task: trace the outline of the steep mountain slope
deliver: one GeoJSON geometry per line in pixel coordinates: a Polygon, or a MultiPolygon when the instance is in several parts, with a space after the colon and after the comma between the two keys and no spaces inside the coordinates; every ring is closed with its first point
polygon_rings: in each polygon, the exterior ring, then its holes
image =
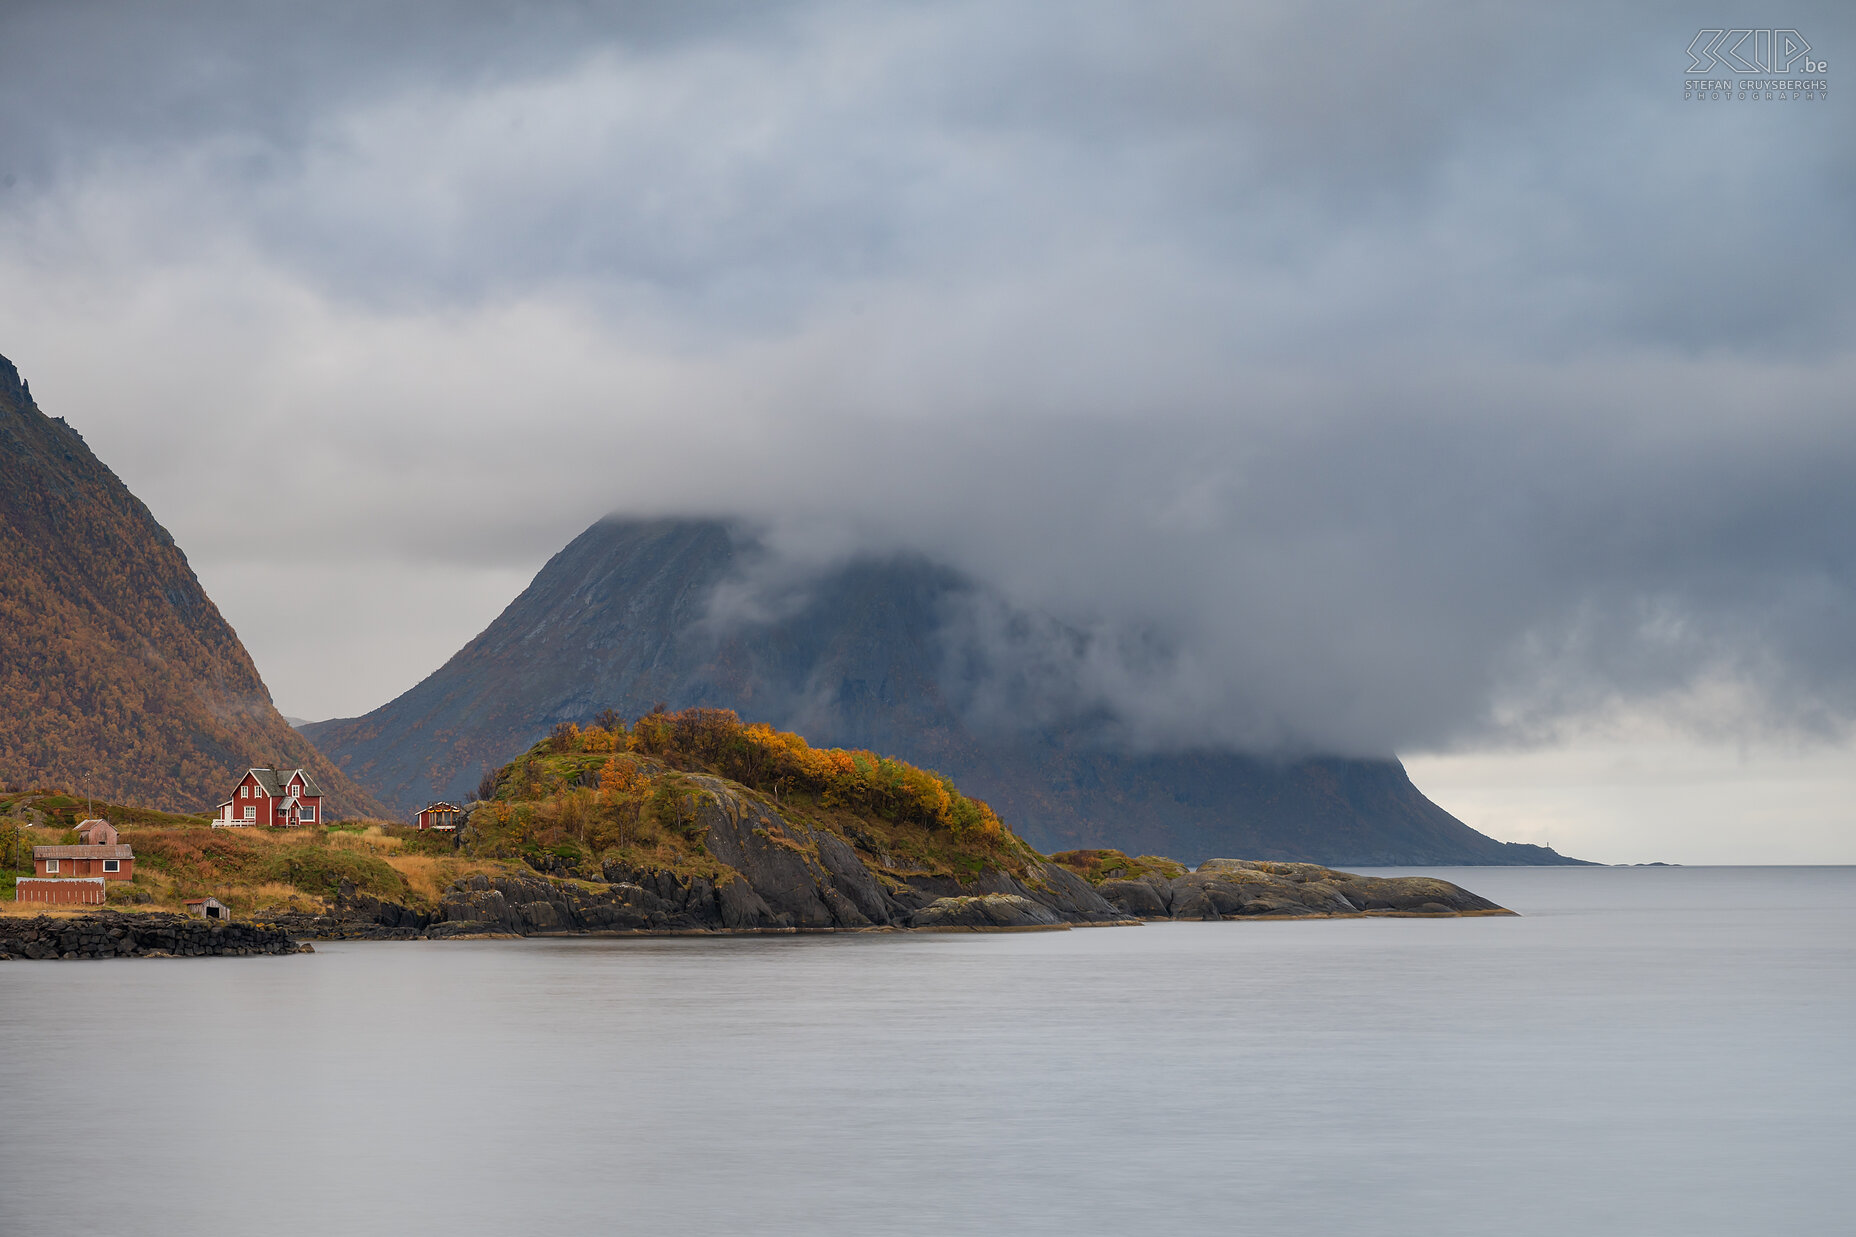
{"type": "Polygon", "coordinates": [[[14,784],[60,784],[175,811],[204,811],[230,790],[235,770],[277,762],[311,768],[339,815],[378,814],[382,808],[283,722],[241,641],[208,598],[172,538],[68,425],[41,414],[11,362],[0,357],[0,703],[0,777],[14,784]]]}
{"type": "Polygon", "coordinates": [[[1014,730],[979,722],[987,672],[963,656],[954,618],[976,590],[954,572],[917,558],[851,563],[813,582],[769,615],[726,623],[711,618],[711,599],[755,555],[752,543],[729,525],[708,520],[614,520],[594,525],[557,554],[496,621],[424,682],[367,716],[310,724],[303,731],[360,782],[402,811],[436,797],[469,798],[484,770],[497,767],[559,721],[584,722],[606,708],[637,715],[655,704],[733,708],[745,718],[801,733],[817,744],[872,749],[939,770],[991,803],[1012,828],[1045,851],[1100,846],[1200,860],[1217,855],[1355,865],[1567,862],[1547,849],[1497,842],[1470,829],[1424,798],[1396,761],[1323,758],[1284,761],[1226,753],[1140,755],[1106,746],[1089,718],[1014,730]]]}

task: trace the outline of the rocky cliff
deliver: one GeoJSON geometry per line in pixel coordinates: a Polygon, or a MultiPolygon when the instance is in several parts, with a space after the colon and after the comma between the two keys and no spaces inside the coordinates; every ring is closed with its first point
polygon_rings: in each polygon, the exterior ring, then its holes
{"type": "Polygon", "coordinates": [[[851,562],[808,582],[766,614],[726,616],[712,603],[755,557],[755,544],[740,529],[720,522],[608,520],[589,529],[553,558],[498,619],[424,682],[368,715],[307,725],[302,729],[359,782],[402,811],[436,798],[467,797],[484,769],[496,767],[559,721],[586,721],[605,707],[636,714],[656,704],[722,706],[825,744],[876,749],[941,771],[989,802],[1030,841],[1045,850],[1109,845],[1199,859],[1221,854],[1357,865],[1567,863],[1548,849],[1498,842],[1469,828],[1423,797],[1395,760],[1266,757],[1214,751],[1156,755],[1117,748],[1090,716],[1021,725],[975,705],[998,695],[960,633],[960,621],[984,591],[950,570],[914,557],[851,562]]]}
{"type": "Polygon", "coordinates": [[[983,868],[964,882],[954,875],[895,866],[895,859],[824,826],[808,825],[735,784],[715,777],[693,777],[691,832],[723,871],[713,875],[618,860],[602,863],[594,881],[515,875],[473,875],[447,891],[428,935],[648,930],[835,930],[880,928],[1005,929],[1117,922],[1128,918],[1076,875],[1031,853],[1013,854],[1000,866],[983,868]]]}
{"type": "Polygon", "coordinates": [[[17,785],[59,784],[174,811],[203,811],[228,793],[236,770],[275,763],[311,768],[339,815],[379,814],[383,809],[285,723],[236,634],[205,593],[173,539],[69,425],[41,413],[12,364],[0,359],[0,640],[0,778],[17,785]]]}

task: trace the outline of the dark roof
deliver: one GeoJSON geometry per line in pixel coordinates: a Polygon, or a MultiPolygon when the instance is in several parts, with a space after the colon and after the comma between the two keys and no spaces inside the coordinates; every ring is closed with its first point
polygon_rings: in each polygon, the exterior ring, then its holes
{"type": "Polygon", "coordinates": [[[250,768],[247,773],[255,778],[268,795],[275,797],[284,797],[285,787],[295,775],[301,774],[305,795],[321,796],[322,792],[306,769],[250,768]]]}
{"type": "Polygon", "coordinates": [[[110,845],[55,845],[34,847],[34,859],[96,858],[109,859],[134,859],[132,847],[127,844],[110,845]]]}

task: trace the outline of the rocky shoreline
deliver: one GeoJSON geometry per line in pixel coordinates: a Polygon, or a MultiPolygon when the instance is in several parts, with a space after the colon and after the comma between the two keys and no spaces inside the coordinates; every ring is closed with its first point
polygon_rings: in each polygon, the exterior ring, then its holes
{"type": "Polygon", "coordinates": [[[274,924],[200,919],[165,913],[128,914],[107,911],[71,917],[0,918],[0,960],[88,960],[129,957],[200,957],[275,956],[314,951],[312,946],[295,940],[288,931],[274,924]]]}
{"type": "Polygon", "coordinates": [[[1515,913],[1447,881],[1428,877],[1366,877],[1314,865],[1212,859],[1196,870],[1089,881],[1056,863],[1037,864],[1016,875],[994,871],[963,888],[950,880],[922,880],[887,892],[872,882],[848,889],[872,914],[831,915],[815,884],[737,879],[721,885],[664,871],[633,871],[609,864],[603,883],[537,874],[476,875],[460,880],[445,892],[436,911],[417,910],[344,888],[323,915],[275,915],[275,923],[300,937],[327,940],[481,939],[540,936],[742,935],[780,933],[1061,930],[1085,926],[1131,926],[1145,922],[1511,915],[1515,913]]]}
{"type": "MultiPolygon", "coordinates": [[[[830,865],[841,883],[765,879],[757,886],[740,877],[719,884],[666,871],[634,871],[611,865],[600,882],[537,874],[474,875],[453,883],[432,912],[379,899],[345,886],[321,914],[275,913],[250,921],[209,921],[162,913],[128,914],[109,911],[63,918],[0,919],[0,960],[280,955],[313,950],[307,940],[423,940],[582,936],[749,935],[850,932],[1063,930],[1081,926],[1132,926],[1147,922],[1513,915],[1511,911],[1449,882],[1429,877],[1370,878],[1315,865],[1214,859],[1189,872],[1177,864],[1125,874],[1113,866],[1094,883],[1055,863],[1030,864],[1022,874],[987,873],[965,888],[943,877],[883,889],[863,866],[830,865]]],[[[744,861],[766,879],[778,875],[744,861]]]]}
{"type": "Polygon", "coordinates": [[[922,890],[919,905],[878,924],[797,923],[759,897],[761,910],[743,913],[744,890],[729,895],[670,873],[627,873],[604,889],[544,876],[471,876],[449,888],[436,913],[422,911],[345,889],[322,914],[279,913],[256,922],[199,920],[171,914],[109,912],[60,918],[0,919],[0,961],[137,957],[272,956],[314,951],[307,941],[375,941],[516,939],[535,936],[719,936],[855,932],[1044,931],[1084,926],[1135,926],[1145,922],[1473,916],[1515,914],[1450,882],[1424,877],[1372,878],[1310,865],[1211,860],[1194,872],[1105,880],[1096,888],[1061,868],[1051,885],[1021,882],[999,874],[965,892],[935,896],[922,890]],[[1016,886],[1009,890],[979,888],[987,883],[1016,886]]]}
{"type": "Polygon", "coordinates": [[[571,867],[555,855],[532,855],[525,869],[468,875],[449,884],[433,906],[411,906],[373,896],[344,881],[319,913],[262,909],[243,921],[200,920],[167,913],[129,914],[109,910],[68,918],[0,919],[0,957],[53,958],[280,955],[296,951],[300,940],[405,940],[550,936],[709,935],[846,932],[1063,930],[1075,926],[1122,926],[1154,921],[1493,915],[1513,913],[1443,879],[1366,877],[1309,864],[1213,859],[1192,870],[1171,860],[1104,850],[1069,852],[1048,860],[1028,851],[1010,866],[981,871],[964,881],[898,866],[872,838],[845,838],[786,817],[718,779],[694,778],[706,791],[696,813],[715,876],[608,862],[571,867]]]}

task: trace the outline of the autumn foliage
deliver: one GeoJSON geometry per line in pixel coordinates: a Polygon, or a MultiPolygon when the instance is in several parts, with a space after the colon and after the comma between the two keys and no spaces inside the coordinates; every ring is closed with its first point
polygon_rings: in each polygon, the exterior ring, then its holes
{"type": "MultiPolygon", "coordinates": [[[[801,736],[764,725],[743,723],[732,710],[691,708],[677,712],[653,712],[627,728],[615,720],[584,730],[570,724],[557,725],[539,747],[554,755],[612,752],[597,774],[598,789],[612,799],[634,793],[647,781],[627,752],[649,757],[672,769],[715,774],[779,798],[797,793],[815,798],[821,806],[949,832],[957,836],[998,837],[1006,831],[989,805],[960,793],[945,776],[870,751],[814,748],[801,736]]],[[[506,769],[499,782],[508,797],[527,798],[541,788],[528,782],[532,768],[520,760],[506,769]]]]}
{"type": "Polygon", "coordinates": [[[744,724],[731,709],[693,709],[642,717],[631,730],[630,747],[681,769],[712,772],[777,796],[794,791],[816,795],[822,804],[889,820],[966,834],[998,835],[1004,827],[986,803],[963,795],[942,775],[867,751],[812,748],[803,737],[762,724],[744,724]]]}
{"type": "Polygon", "coordinates": [[[200,585],[172,538],[71,428],[42,414],[27,396],[11,364],[0,357],[0,581],[0,783],[55,784],[177,812],[206,811],[229,790],[238,771],[275,762],[310,767],[339,815],[380,814],[385,810],[317,752],[278,715],[249,655],[200,585]]]}

